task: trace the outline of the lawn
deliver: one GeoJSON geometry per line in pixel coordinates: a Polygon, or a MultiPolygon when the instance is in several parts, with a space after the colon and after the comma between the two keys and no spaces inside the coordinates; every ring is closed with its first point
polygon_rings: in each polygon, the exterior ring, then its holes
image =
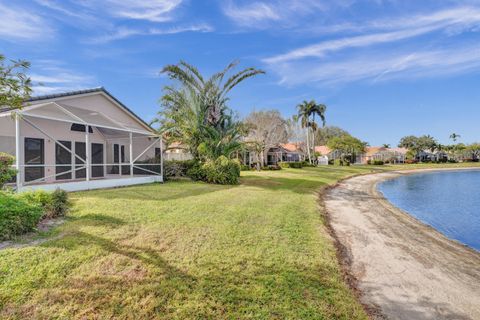
{"type": "Polygon", "coordinates": [[[318,203],[317,191],[343,177],[381,169],[370,167],[325,167],[263,172],[243,172],[240,186],[218,186],[184,181],[72,194],[74,208],[65,223],[40,237],[46,241],[38,245],[0,251],[0,319],[7,319],[73,319],[145,319],[158,317],[164,319],[202,319],[206,318],[235,319],[367,319],[364,311],[343,281],[333,244],[326,231],[318,203]]]}

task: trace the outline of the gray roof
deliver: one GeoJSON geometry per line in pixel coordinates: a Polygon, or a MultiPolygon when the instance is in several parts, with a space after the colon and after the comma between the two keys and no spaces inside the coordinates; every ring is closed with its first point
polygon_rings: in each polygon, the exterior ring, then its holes
{"type": "MultiPolygon", "coordinates": [[[[93,88],[81,90],[72,91],[60,93],[36,96],[32,97],[25,102],[35,102],[45,100],[53,99],[63,97],[75,96],[78,95],[99,92],[103,92],[111,98],[126,110],[138,120],[145,125],[151,129],[154,130],[153,128],[140,117],[111,94],[103,87],[96,87],[98,88],[93,88]]],[[[0,108],[0,113],[10,111],[10,108],[0,108]]]]}

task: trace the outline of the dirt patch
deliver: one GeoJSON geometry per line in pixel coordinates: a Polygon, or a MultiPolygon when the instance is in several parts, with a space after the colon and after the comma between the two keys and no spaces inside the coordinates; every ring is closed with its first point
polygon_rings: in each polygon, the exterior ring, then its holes
{"type": "Polygon", "coordinates": [[[432,228],[423,224],[409,215],[393,206],[376,191],[376,185],[379,181],[417,172],[418,171],[394,172],[362,176],[346,180],[323,192],[323,202],[327,215],[327,220],[333,236],[336,240],[340,259],[345,270],[346,278],[349,284],[358,290],[360,300],[374,319],[390,318],[395,319],[480,319],[480,253],[447,238],[432,228]]]}
{"type": "Polygon", "coordinates": [[[37,231],[26,234],[18,237],[17,239],[13,240],[4,241],[0,241],[0,250],[12,248],[22,248],[24,247],[38,245],[44,242],[52,239],[51,237],[45,238],[39,238],[39,232],[47,232],[56,227],[64,223],[66,218],[56,218],[54,219],[45,219],[40,222],[37,227],[37,231]]]}

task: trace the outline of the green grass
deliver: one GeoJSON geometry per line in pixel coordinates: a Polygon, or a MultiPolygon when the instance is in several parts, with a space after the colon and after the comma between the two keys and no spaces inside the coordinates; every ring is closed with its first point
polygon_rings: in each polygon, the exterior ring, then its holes
{"type": "Polygon", "coordinates": [[[73,319],[141,319],[158,317],[164,319],[366,319],[365,313],[343,281],[333,244],[325,229],[316,194],[322,187],[350,175],[395,168],[386,167],[331,167],[243,173],[240,186],[219,186],[188,182],[175,182],[72,194],[74,207],[65,224],[43,235],[47,241],[40,245],[0,251],[0,319],[73,319]]]}

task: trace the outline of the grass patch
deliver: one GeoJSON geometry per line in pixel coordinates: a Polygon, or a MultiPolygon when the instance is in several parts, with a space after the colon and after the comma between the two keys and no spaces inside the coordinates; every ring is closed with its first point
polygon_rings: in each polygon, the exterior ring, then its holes
{"type": "Polygon", "coordinates": [[[143,318],[182,319],[220,318],[225,319],[366,319],[365,313],[343,281],[332,242],[327,234],[317,203],[316,191],[347,176],[379,170],[391,170],[403,167],[386,166],[366,167],[325,167],[242,173],[241,184],[237,186],[221,186],[183,181],[72,194],[74,206],[65,223],[46,235],[52,239],[37,246],[0,251],[0,319],[34,318],[39,319],[64,318],[139,319],[143,318]]]}

